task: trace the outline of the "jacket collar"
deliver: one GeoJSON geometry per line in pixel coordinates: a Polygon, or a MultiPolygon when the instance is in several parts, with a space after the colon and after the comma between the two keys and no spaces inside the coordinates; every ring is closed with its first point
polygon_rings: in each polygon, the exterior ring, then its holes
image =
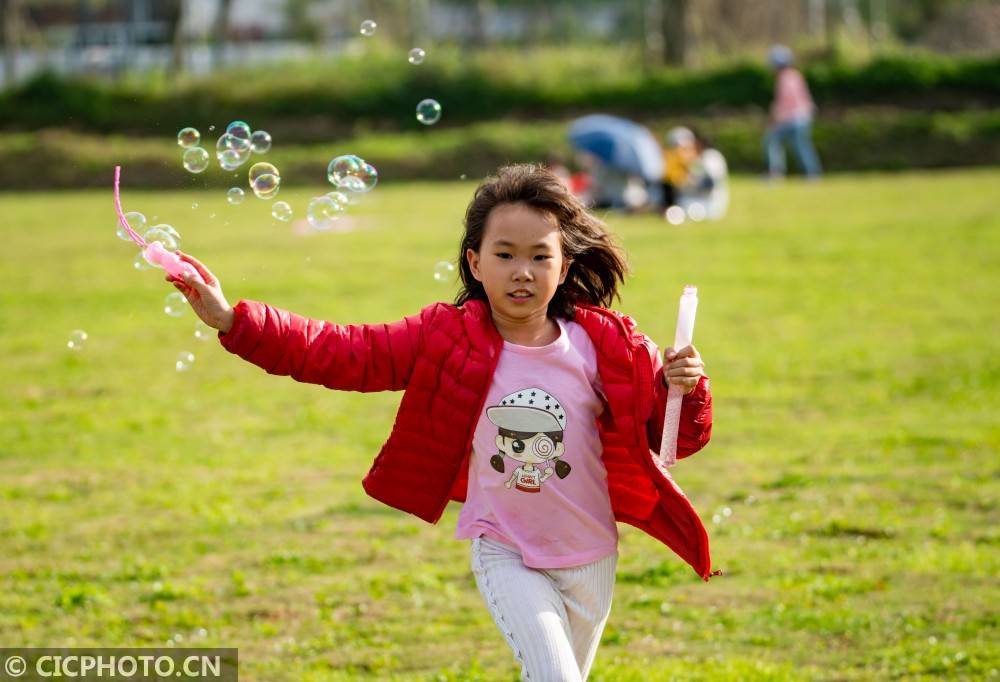
{"type": "MultiPolygon", "coordinates": [[[[574,319],[587,331],[599,352],[606,355],[613,355],[610,351],[614,337],[621,338],[629,349],[634,350],[642,344],[634,336],[634,322],[629,318],[602,307],[584,303],[577,303],[574,319]]],[[[464,303],[460,308],[464,311],[463,322],[472,342],[478,347],[487,349],[491,357],[501,349],[503,340],[494,323],[488,302],[480,299],[472,299],[464,303]]]]}

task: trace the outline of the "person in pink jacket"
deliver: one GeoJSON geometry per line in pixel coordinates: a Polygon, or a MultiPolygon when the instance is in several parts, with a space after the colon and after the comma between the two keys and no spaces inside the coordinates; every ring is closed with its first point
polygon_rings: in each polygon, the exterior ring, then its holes
{"type": "Polygon", "coordinates": [[[454,537],[471,541],[471,567],[487,608],[521,667],[523,680],[586,680],[611,608],[618,554],[617,522],[631,523],[665,544],[690,564],[704,581],[722,572],[711,568],[707,534],[692,506],[657,457],[669,383],[684,390],[678,439],[678,458],[688,457],[709,442],[713,404],[703,361],[694,346],[666,350],[662,361],[655,343],[635,329],[635,320],[608,308],[628,272],[624,254],[605,229],[555,174],[535,164],[504,167],[480,184],[468,208],[459,259],[462,288],[454,304],[433,303],[416,314],[388,324],[341,325],[307,318],[251,300],[229,306],[217,278],[193,256],[177,253],[198,270],[203,280],[167,278],[184,294],[201,320],[217,329],[222,346],[271,373],[340,390],[404,390],[392,432],[362,483],[369,496],[435,524],[450,500],[463,502],[454,537]]]}
{"type": "Polygon", "coordinates": [[[800,71],[793,66],[793,56],[790,49],[781,45],[771,47],[769,61],[776,74],[775,93],[770,112],[770,122],[764,144],[769,177],[774,178],[784,177],[786,169],[785,143],[790,142],[807,177],[815,179],[819,177],[822,171],[820,160],[812,142],[812,123],[816,108],[805,79],[800,71]]]}

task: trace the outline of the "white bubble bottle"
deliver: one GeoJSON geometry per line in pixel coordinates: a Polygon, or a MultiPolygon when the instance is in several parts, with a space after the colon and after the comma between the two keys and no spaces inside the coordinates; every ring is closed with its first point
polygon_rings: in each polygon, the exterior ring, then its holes
{"type": "MultiPolygon", "coordinates": [[[[669,384],[659,456],[661,463],[666,466],[673,466],[676,462],[677,439],[683,396],[683,388],[673,384],[669,384]]],[[[697,287],[693,285],[686,285],[680,298],[677,323],[673,348],[677,352],[692,343],[695,319],[698,302],[697,293],[697,287]]]]}

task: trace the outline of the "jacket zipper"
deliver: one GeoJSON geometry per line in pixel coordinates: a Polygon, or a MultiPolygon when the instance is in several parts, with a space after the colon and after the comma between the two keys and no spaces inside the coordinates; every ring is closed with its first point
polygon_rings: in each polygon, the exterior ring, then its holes
{"type": "MultiPolygon", "coordinates": [[[[460,464],[447,489],[443,504],[439,509],[435,519],[435,523],[440,519],[450,500],[450,493],[465,461],[466,455],[470,453],[478,420],[489,393],[489,384],[483,392],[481,400],[475,412],[475,416],[469,431],[460,464]]],[[[496,369],[500,356],[500,352],[494,344],[492,357],[488,376],[492,379],[496,369]]]]}

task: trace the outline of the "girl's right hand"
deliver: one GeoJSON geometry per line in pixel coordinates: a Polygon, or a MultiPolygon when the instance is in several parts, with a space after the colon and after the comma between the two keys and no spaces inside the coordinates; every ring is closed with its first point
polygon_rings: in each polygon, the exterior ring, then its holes
{"type": "Polygon", "coordinates": [[[202,282],[190,275],[184,275],[183,280],[168,274],[166,281],[171,282],[185,297],[198,317],[206,324],[224,333],[228,332],[233,325],[234,312],[224,296],[218,279],[199,261],[194,257],[177,250],[176,254],[184,261],[191,264],[201,275],[202,282]]]}

